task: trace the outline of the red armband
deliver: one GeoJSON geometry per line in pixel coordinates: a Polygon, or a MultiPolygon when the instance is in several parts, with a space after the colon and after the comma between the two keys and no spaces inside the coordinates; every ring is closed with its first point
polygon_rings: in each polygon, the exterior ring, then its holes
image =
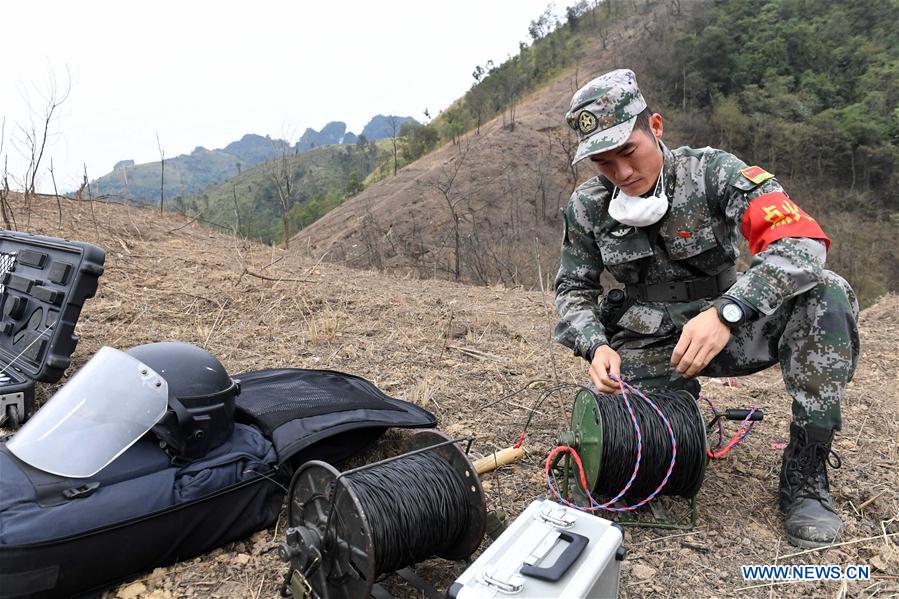
{"type": "Polygon", "coordinates": [[[742,234],[748,240],[750,252],[754,255],[764,250],[770,243],[783,238],[809,238],[822,240],[829,249],[830,240],[816,221],[797,205],[783,192],[771,192],[754,198],[744,212],[742,220],[742,234]]]}

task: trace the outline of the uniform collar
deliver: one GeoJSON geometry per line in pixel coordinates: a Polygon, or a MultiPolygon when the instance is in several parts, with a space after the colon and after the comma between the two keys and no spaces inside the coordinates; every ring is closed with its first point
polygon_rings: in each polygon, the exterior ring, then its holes
{"type": "Polygon", "coordinates": [[[665,190],[670,204],[673,197],[676,183],[676,159],[673,153],[662,140],[658,140],[658,142],[663,154],[663,168],[665,180],[665,190]]]}

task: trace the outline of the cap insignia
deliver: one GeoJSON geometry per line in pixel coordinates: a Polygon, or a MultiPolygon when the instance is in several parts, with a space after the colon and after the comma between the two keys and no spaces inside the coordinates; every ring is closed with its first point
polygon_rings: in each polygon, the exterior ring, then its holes
{"type": "Polygon", "coordinates": [[[587,110],[583,110],[578,117],[578,128],[581,134],[587,135],[595,131],[598,125],[597,120],[594,114],[587,110]]]}

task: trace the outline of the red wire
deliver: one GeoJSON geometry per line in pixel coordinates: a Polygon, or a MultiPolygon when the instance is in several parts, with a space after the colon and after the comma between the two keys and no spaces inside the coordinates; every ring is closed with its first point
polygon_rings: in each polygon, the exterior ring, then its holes
{"type": "Polygon", "coordinates": [[[740,427],[733,436],[730,441],[722,450],[717,452],[707,449],[707,454],[710,459],[720,459],[726,456],[732,448],[742,441],[745,432],[747,432],[751,427],[751,425],[747,426],[750,418],[757,409],[753,407],[741,423],[740,427]]]}
{"type": "MultiPolygon", "coordinates": [[[[635,479],[640,463],[640,450],[639,440],[641,432],[628,401],[626,384],[622,379],[617,379],[620,386],[620,392],[633,420],[638,438],[638,453],[634,471],[630,480],[621,493],[610,501],[599,505],[593,498],[587,483],[584,466],[578,453],[574,448],[567,446],[555,446],[546,458],[545,473],[548,485],[557,499],[571,507],[583,510],[594,511],[600,509],[610,509],[614,511],[624,511],[636,509],[653,499],[664,486],[673,469],[676,452],[676,447],[670,423],[656,406],[644,398],[647,402],[658,414],[666,424],[673,444],[672,460],[665,477],[657,489],[649,496],[642,501],[632,506],[625,506],[621,508],[609,508],[608,506],[621,497],[629,488],[635,479]],[[577,466],[580,485],[593,505],[589,507],[576,505],[563,498],[552,483],[551,465],[556,455],[563,452],[568,453],[572,456],[577,466]]],[[[740,443],[752,427],[749,419],[758,410],[753,407],[741,423],[740,427],[723,449],[717,452],[710,449],[705,450],[710,459],[720,459],[726,456],[736,445],[740,443]]],[[[522,431],[518,441],[513,447],[518,448],[523,444],[527,431],[522,431]]],[[[714,448],[720,447],[721,442],[720,433],[721,424],[719,420],[719,441],[714,448]]],[[[710,400],[706,400],[714,413],[715,409],[710,400]]]]}
{"type": "Polygon", "coordinates": [[[526,431],[522,431],[520,435],[519,439],[513,446],[513,448],[517,449],[521,447],[523,444],[526,435],[526,431]]]}
{"type": "Polygon", "coordinates": [[[676,456],[676,441],[669,421],[657,406],[637,389],[632,387],[619,378],[612,376],[620,383],[620,390],[622,398],[627,406],[634,425],[638,440],[637,457],[634,470],[631,478],[619,494],[607,502],[600,504],[594,499],[588,486],[583,465],[580,457],[576,450],[568,446],[558,446],[551,451],[547,458],[545,469],[547,484],[554,496],[564,504],[577,509],[588,511],[604,510],[615,511],[627,511],[636,510],[656,497],[667,483],[675,464],[676,456]],[[672,442],[672,455],[668,470],[659,486],[648,496],[639,502],[630,506],[614,507],[609,507],[624,495],[631,486],[639,469],[641,458],[641,432],[635,416],[628,400],[627,389],[631,389],[653,409],[665,423],[672,442]],[[561,452],[569,453],[574,459],[578,467],[581,486],[590,502],[591,506],[578,506],[564,499],[556,489],[551,472],[551,465],[554,457],[561,452]]]}
{"type": "Polygon", "coordinates": [[[545,469],[547,476],[551,476],[551,465],[554,457],[559,453],[565,452],[571,454],[578,467],[580,483],[582,488],[589,493],[583,465],[579,455],[571,446],[556,446],[550,453],[547,459],[545,469]]]}

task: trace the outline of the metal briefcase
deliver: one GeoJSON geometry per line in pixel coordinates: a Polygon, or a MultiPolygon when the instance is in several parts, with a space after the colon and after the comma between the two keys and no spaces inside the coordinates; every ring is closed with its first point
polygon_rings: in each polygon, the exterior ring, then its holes
{"type": "Polygon", "coordinates": [[[451,586],[447,593],[449,599],[466,599],[486,597],[543,598],[601,598],[618,597],[620,562],[625,556],[620,527],[610,521],[546,500],[538,500],[533,502],[478,558],[451,586]]]}

